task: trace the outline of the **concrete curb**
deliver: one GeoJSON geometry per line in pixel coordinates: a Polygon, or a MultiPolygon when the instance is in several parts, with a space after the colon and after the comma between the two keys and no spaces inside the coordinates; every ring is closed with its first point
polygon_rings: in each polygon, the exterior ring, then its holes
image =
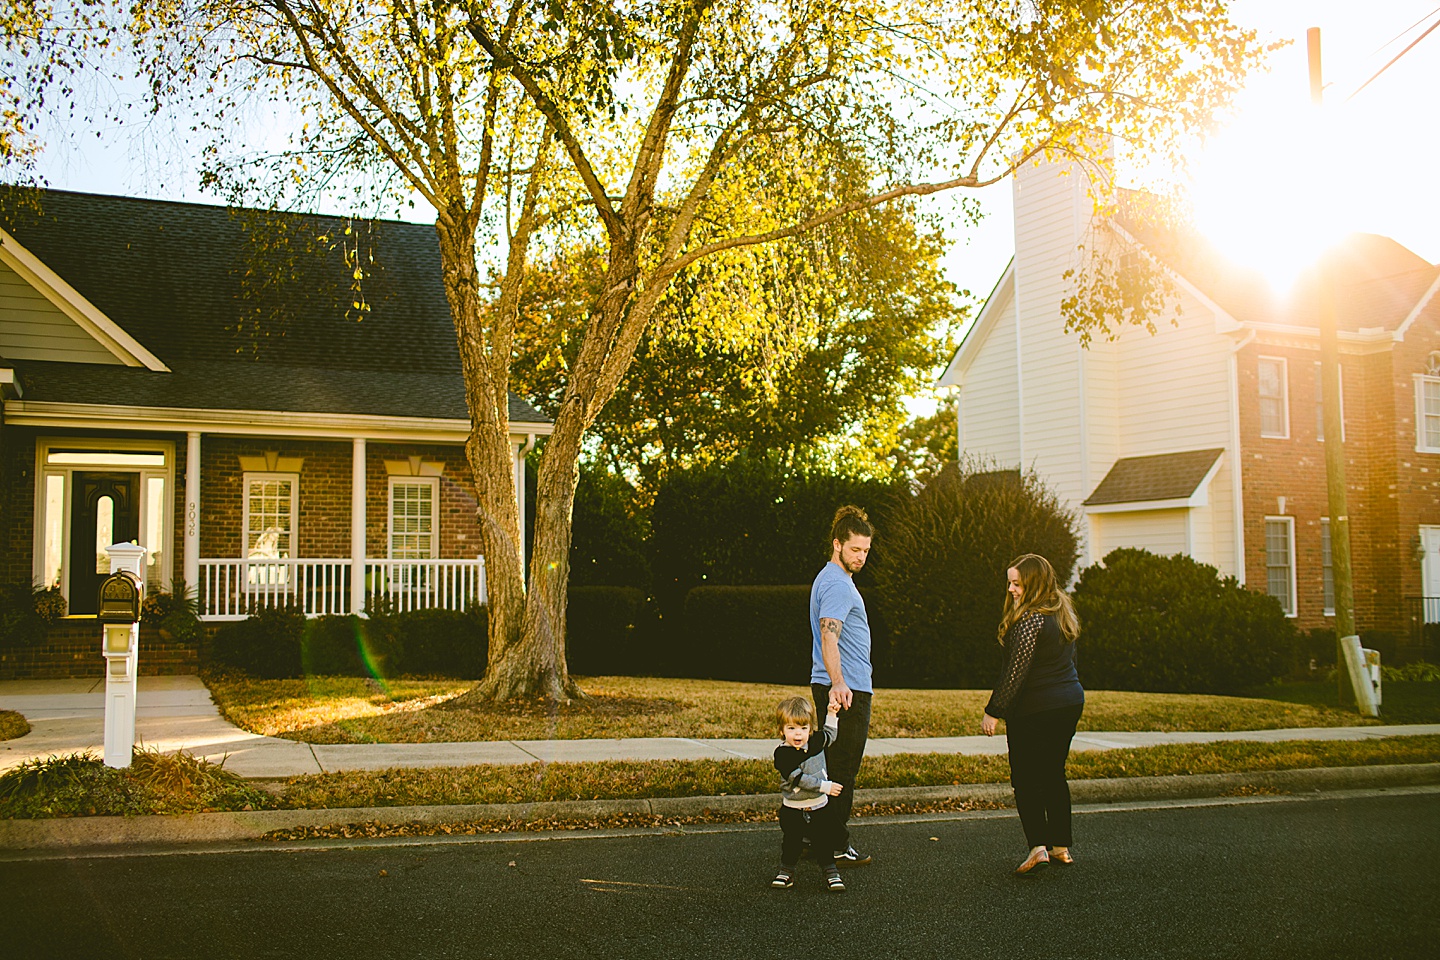
{"type": "MultiPolygon", "coordinates": [[[[370,807],[317,810],[287,810],[159,816],[78,818],[43,820],[0,820],[0,850],[76,850],[138,845],[181,845],[189,843],[257,840],[270,831],[354,824],[436,824],[486,820],[521,819],[587,820],[621,816],[688,817],[714,813],[767,811],[775,807],[775,797],[769,794],[705,797],[570,801],[512,804],[370,807]]],[[[1257,772],[1071,781],[1072,799],[1078,804],[1217,797],[1249,790],[1295,793],[1440,784],[1440,762],[1257,772]]],[[[942,801],[1010,804],[1013,795],[1007,783],[866,789],[856,793],[856,804],[913,804],[942,801]]]]}

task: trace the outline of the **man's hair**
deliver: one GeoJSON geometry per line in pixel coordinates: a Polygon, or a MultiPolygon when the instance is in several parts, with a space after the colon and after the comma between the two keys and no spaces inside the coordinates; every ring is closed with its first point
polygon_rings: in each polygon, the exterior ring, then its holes
{"type": "Polygon", "coordinates": [[[837,510],[833,519],[830,541],[839,541],[842,545],[854,536],[874,537],[874,531],[863,508],[852,505],[844,505],[837,510]]]}
{"type": "Polygon", "coordinates": [[[795,696],[781,701],[776,708],[777,728],[783,732],[785,725],[789,723],[799,724],[804,723],[808,724],[812,730],[817,726],[814,706],[811,700],[805,697],[795,696]]]}

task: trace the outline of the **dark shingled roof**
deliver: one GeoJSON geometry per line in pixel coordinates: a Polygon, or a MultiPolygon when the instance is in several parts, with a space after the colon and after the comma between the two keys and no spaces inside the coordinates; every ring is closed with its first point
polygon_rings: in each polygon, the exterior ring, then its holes
{"type": "MultiPolygon", "coordinates": [[[[1162,205],[1144,192],[1121,190],[1115,222],[1238,321],[1279,324],[1315,328],[1318,323],[1315,299],[1316,275],[1314,270],[1300,277],[1293,296],[1272,291],[1259,271],[1232,261],[1200,235],[1172,226],[1162,205]]],[[[1397,329],[1440,273],[1440,266],[1433,265],[1389,237],[1358,233],[1350,235],[1335,249],[1327,267],[1333,279],[1336,298],[1337,330],[1355,332],[1365,328],[1397,329]]]]}
{"type": "MultiPolygon", "coordinates": [[[[441,282],[438,245],[433,227],[55,191],[41,191],[38,212],[22,205],[5,225],[15,238],[169,367],[172,373],[114,366],[12,360],[28,400],[175,407],[468,419],[454,330],[441,282]],[[366,274],[359,287],[369,311],[356,311],[353,275],[357,263],[366,274]]],[[[510,397],[511,422],[546,423],[547,419],[524,400],[510,397]]]]}
{"type": "Polygon", "coordinates": [[[1180,499],[1191,497],[1224,450],[1217,448],[1160,455],[1119,459],[1112,467],[1091,496],[1084,501],[1086,506],[1180,499]]]}

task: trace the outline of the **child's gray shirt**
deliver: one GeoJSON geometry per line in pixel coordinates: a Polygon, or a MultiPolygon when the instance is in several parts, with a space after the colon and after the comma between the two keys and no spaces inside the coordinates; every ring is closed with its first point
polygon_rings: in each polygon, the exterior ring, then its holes
{"type": "Polygon", "coordinates": [[[775,765],[781,776],[782,805],[798,809],[813,810],[824,807],[829,798],[823,789],[829,783],[824,750],[836,739],[838,731],[838,717],[828,713],[825,725],[811,737],[806,750],[800,750],[783,743],[776,748],[774,756],[775,765]]]}

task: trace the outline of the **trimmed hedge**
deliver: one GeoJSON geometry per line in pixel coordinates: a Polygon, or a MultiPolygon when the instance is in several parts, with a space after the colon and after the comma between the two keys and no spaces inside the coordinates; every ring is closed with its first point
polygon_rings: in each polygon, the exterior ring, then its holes
{"type": "Polygon", "coordinates": [[[1079,665],[1081,681],[1090,688],[1183,693],[1237,694],[1284,674],[1295,661],[1298,642],[1294,627],[1275,598],[1243,587],[1232,577],[1221,577],[1215,568],[1183,555],[1164,557],[1128,547],[1111,552],[1101,563],[1083,570],[1073,595],[1081,626],[1079,665]]]}
{"type": "Polygon", "coordinates": [[[879,610],[889,638],[887,682],[903,685],[984,688],[995,684],[1004,657],[995,631],[1002,613],[1008,564],[1022,553],[1036,553],[1048,558],[1062,584],[1069,580],[1079,551],[1073,517],[1032,471],[980,469],[988,464],[948,464],[899,514],[887,539],[888,562],[878,576],[879,610]]]}
{"type": "Polygon", "coordinates": [[[794,474],[775,461],[741,457],[728,462],[692,467],[670,473],[657,492],[651,514],[651,541],[654,593],[663,617],[681,619],[686,595],[694,588],[718,585],[786,585],[811,582],[830,555],[829,533],[836,508],[851,502],[865,509],[877,532],[869,564],[856,578],[863,589],[888,557],[890,520],[909,494],[905,483],[822,474],[794,474]]]}
{"type": "Polygon", "coordinates": [[[685,642],[673,644],[680,656],[673,666],[681,677],[803,685],[810,681],[812,640],[808,625],[810,585],[800,585],[714,586],[696,587],[686,595],[684,607],[685,642]]]}
{"type": "Polygon", "coordinates": [[[285,607],[260,609],[244,620],[222,625],[207,650],[211,665],[239,670],[257,678],[276,679],[315,675],[362,676],[437,675],[477,680],[484,672],[488,647],[486,609],[480,605],[467,611],[421,610],[397,614],[378,614],[367,619],[354,616],[328,616],[306,619],[297,609],[285,607]]]}
{"type": "Polygon", "coordinates": [[[571,586],[568,591],[566,623],[566,647],[567,669],[574,674],[591,676],[608,675],[653,675],[660,665],[655,659],[655,613],[643,590],[627,587],[571,586]]]}

